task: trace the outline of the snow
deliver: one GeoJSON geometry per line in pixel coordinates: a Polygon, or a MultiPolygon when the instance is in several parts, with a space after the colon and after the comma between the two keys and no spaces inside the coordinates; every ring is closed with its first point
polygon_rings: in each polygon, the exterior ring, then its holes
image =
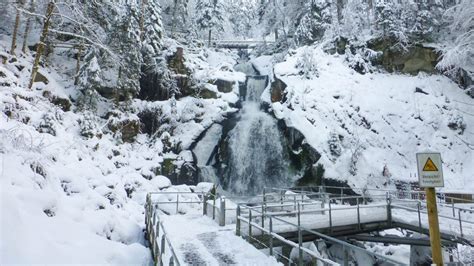
{"type": "MultiPolygon", "coordinates": [[[[236,111],[230,105],[229,99],[235,102],[238,97],[234,92],[223,94],[217,99],[199,99],[188,97],[176,101],[178,118],[174,135],[150,136],[138,134],[134,143],[123,143],[119,136],[109,131],[108,124],[127,120],[138,120],[137,114],[146,108],[159,108],[165,112],[171,113],[170,101],[152,103],[136,100],[129,103],[128,112],[120,112],[109,120],[104,118],[109,111],[114,109],[113,103],[100,99],[97,112],[79,111],[73,103],[72,110],[65,112],[43,95],[47,90],[53,97],[77,99],[77,91],[68,75],[74,68],[75,61],[55,54],[51,64],[40,71],[50,80],[48,84],[36,85],[32,91],[26,89],[29,80],[32,58],[31,54],[25,54],[14,64],[0,65],[0,219],[0,264],[64,264],[149,265],[152,261],[144,236],[144,205],[147,193],[170,187],[172,182],[166,177],[155,173],[165,157],[178,157],[182,160],[192,160],[192,155],[189,150],[178,155],[164,151],[163,138],[170,137],[173,142],[188,147],[204,130],[225,118],[225,114],[236,111]],[[85,120],[91,122],[94,135],[87,139],[80,135],[85,120]],[[43,125],[49,125],[46,132],[41,132],[43,125]]],[[[4,40],[2,35],[0,39],[0,50],[5,49],[10,40],[4,40]]],[[[209,188],[209,184],[201,184],[196,189],[204,191],[209,188]]],[[[222,54],[220,58],[224,60],[232,57],[222,54]]],[[[190,187],[172,188],[189,191],[190,187]]]]}
{"type": "Polygon", "coordinates": [[[243,239],[235,235],[233,228],[235,226],[220,227],[210,218],[200,215],[186,214],[188,215],[170,215],[172,216],[161,215],[160,218],[176,252],[179,258],[184,258],[183,263],[190,265],[217,265],[228,264],[251,265],[279,265],[275,258],[265,255],[243,239]]]}
{"type": "Polygon", "coordinates": [[[276,102],[271,105],[277,118],[284,120],[288,126],[293,127],[302,132],[309,144],[323,155],[319,163],[324,164],[326,177],[349,182],[351,186],[359,188],[366,187],[378,188],[391,180],[381,175],[385,164],[392,175],[392,179],[412,182],[417,181],[415,153],[428,150],[441,152],[445,179],[445,189],[469,192],[474,190],[472,178],[474,155],[473,151],[474,135],[472,127],[474,123],[473,108],[468,104],[471,100],[456,84],[444,76],[421,74],[414,76],[382,73],[360,74],[348,67],[342,56],[325,54],[320,47],[312,47],[318,68],[319,76],[308,79],[300,75],[298,65],[299,58],[304,55],[308,48],[304,47],[296,50],[281,63],[275,65],[275,75],[287,84],[286,95],[288,99],[285,103],[276,102]],[[328,141],[334,136],[342,152],[340,156],[331,154],[328,141]],[[449,129],[448,124],[453,121],[462,121],[458,124],[466,127],[465,131],[449,129]],[[426,93],[414,92],[419,89],[426,93]]]}

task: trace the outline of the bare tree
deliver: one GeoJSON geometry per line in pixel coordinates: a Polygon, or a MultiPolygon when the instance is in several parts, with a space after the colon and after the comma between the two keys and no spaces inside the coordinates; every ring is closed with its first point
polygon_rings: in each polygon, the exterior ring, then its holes
{"type": "Polygon", "coordinates": [[[35,79],[39,68],[39,64],[44,48],[46,39],[48,34],[50,22],[53,15],[53,12],[55,7],[55,3],[53,0],[48,3],[48,4],[45,17],[44,20],[43,27],[41,35],[40,40],[37,47],[35,58],[32,69],[32,72],[29,85],[28,88],[31,89],[33,85],[35,79]]]}
{"type": "MultiPolygon", "coordinates": [[[[26,51],[28,37],[31,25],[31,16],[28,16],[23,37],[24,39],[23,38],[22,52],[25,53],[26,51]]],[[[30,0],[30,6],[29,11],[33,13],[35,12],[35,0],[30,0]]]]}
{"type": "Polygon", "coordinates": [[[21,14],[20,9],[23,5],[24,4],[24,0],[19,0],[17,4],[17,8],[15,20],[14,28],[13,32],[11,48],[10,53],[12,56],[15,56],[16,43],[17,39],[17,35],[20,22],[20,16],[21,14]]]}

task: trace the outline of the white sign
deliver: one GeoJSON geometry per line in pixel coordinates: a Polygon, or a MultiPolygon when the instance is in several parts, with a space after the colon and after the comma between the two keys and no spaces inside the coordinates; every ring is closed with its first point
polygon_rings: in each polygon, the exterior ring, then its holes
{"type": "Polygon", "coordinates": [[[444,187],[444,182],[442,170],[442,164],[441,157],[440,153],[417,153],[417,161],[419,181],[419,187],[444,187]]]}

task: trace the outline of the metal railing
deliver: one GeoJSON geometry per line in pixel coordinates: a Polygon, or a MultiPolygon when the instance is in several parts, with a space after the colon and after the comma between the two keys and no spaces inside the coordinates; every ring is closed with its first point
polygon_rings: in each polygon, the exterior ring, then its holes
{"type": "MultiPolygon", "coordinates": [[[[367,222],[362,220],[361,210],[367,208],[385,208],[387,213],[383,215],[383,221],[371,221],[375,222],[385,222],[391,226],[393,217],[393,210],[398,209],[412,212],[418,214],[418,226],[420,233],[426,233],[426,226],[420,215],[426,213],[426,203],[423,199],[423,191],[408,191],[399,192],[391,190],[386,190],[384,195],[372,196],[366,195],[348,195],[343,192],[351,188],[330,187],[333,192],[339,189],[338,193],[327,193],[328,187],[318,187],[311,190],[265,189],[260,201],[249,203],[239,203],[234,207],[226,206],[227,198],[216,193],[194,192],[157,192],[149,193],[147,197],[146,227],[155,261],[161,265],[168,263],[179,266],[179,261],[159,219],[158,209],[167,214],[173,213],[177,214],[182,213],[181,206],[188,204],[195,204],[202,208],[202,214],[214,219],[222,226],[230,222],[236,224],[236,234],[240,236],[245,235],[242,231],[242,223],[248,225],[246,239],[268,249],[271,255],[289,262],[294,262],[295,260],[273,248],[273,240],[278,241],[298,250],[298,262],[302,261],[303,254],[310,256],[313,262],[319,261],[326,265],[332,265],[336,264],[302,245],[301,234],[309,234],[335,244],[342,245],[344,250],[359,250],[365,252],[379,260],[398,265],[403,264],[385,256],[371,252],[343,241],[323,234],[301,224],[301,215],[325,215],[320,217],[327,217],[329,232],[335,230],[337,226],[334,221],[334,213],[344,211],[352,216],[352,220],[357,221],[351,225],[360,230],[367,222]],[[278,224],[293,228],[298,233],[298,243],[285,238],[278,231],[278,224]],[[164,196],[165,200],[160,197],[153,199],[156,194],[164,196]]],[[[438,196],[441,213],[438,217],[452,221],[459,226],[459,230],[453,233],[454,237],[466,237],[464,230],[467,224],[472,225],[474,221],[467,220],[465,212],[473,213],[473,209],[461,207],[453,201],[449,204],[445,203],[442,197],[438,196]]]]}
{"type": "MultiPolygon", "coordinates": [[[[251,205],[239,204],[237,209],[236,234],[240,236],[246,236],[242,229],[242,223],[248,225],[246,237],[249,241],[257,242],[261,245],[269,248],[272,255],[273,239],[277,239],[289,245],[294,246],[289,239],[282,241],[281,237],[275,227],[275,221],[296,228],[300,240],[302,232],[313,234],[326,240],[331,237],[301,225],[301,215],[316,214],[327,216],[329,233],[334,230],[334,211],[345,211],[349,215],[351,214],[347,210],[354,210],[352,215],[356,215],[357,221],[354,226],[360,231],[363,224],[361,220],[361,209],[379,207],[386,208],[386,214],[381,222],[386,222],[388,226],[392,226],[393,216],[393,210],[398,209],[409,211],[417,214],[419,233],[426,233],[426,224],[420,216],[426,214],[426,202],[420,200],[402,199],[392,198],[392,193],[388,193],[384,196],[371,197],[361,196],[343,196],[317,192],[304,192],[292,194],[281,194],[264,193],[262,201],[251,205]],[[269,244],[262,243],[257,236],[267,235],[269,244]],[[295,218],[296,215],[297,223],[291,222],[283,217],[295,218]]],[[[466,236],[463,230],[467,224],[474,225],[474,221],[462,219],[462,212],[470,212],[474,210],[440,203],[440,209],[450,208],[458,213],[452,217],[444,214],[439,214],[440,218],[456,222],[459,230],[448,233],[465,244],[473,245],[472,243],[461,240],[466,236]]],[[[394,264],[404,264],[379,254],[371,254],[372,256],[394,264]]],[[[301,260],[302,253],[307,253],[304,249],[299,248],[299,255],[301,260]]],[[[280,258],[290,260],[281,254],[277,254],[280,258]]],[[[343,241],[346,248],[353,246],[343,241]]],[[[300,242],[297,247],[302,247],[300,242]]]]}
{"type": "MultiPolygon", "coordinates": [[[[380,261],[387,262],[396,265],[403,265],[405,264],[380,254],[375,253],[321,233],[301,225],[301,215],[308,214],[320,213],[324,211],[328,211],[329,217],[329,227],[332,228],[332,212],[350,209],[354,208],[352,206],[335,209],[330,208],[322,208],[311,210],[302,210],[303,204],[297,203],[297,210],[286,212],[265,212],[265,208],[261,209],[257,206],[252,206],[239,205],[237,211],[236,234],[239,236],[243,236],[250,242],[256,242],[260,245],[269,249],[270,255],[274,255],[290,263],[295,263],[292,259],[285,255],[274,250],[274,240],[277,240],[285,244],[298,250],[298,257],[297,262],[300,266],[303,262],[304,253],[308,255],[312,258],[312,263],[319,261],[326,265],[337,265],[337,263],[322,257],[313,251],[303,247],[303,234],[308,233],[333,244],[341,245],[345,251],[344,260],[346,265],[348,258],[347,250],[355,250],[364,252],[376,258],[380,261]],[[296,230],[298,237],[298,243],[292,241],[282,236],[274,227],[274,221],[277,221],[296,230]],[[297,222],[296,224],[282,218],[286,216],[296,216],[297,222]],[[241,224],[242,222],[248,225],[246,234],[243,234],[241,224]],[[268,244],[262,241],[263,237],[268,237],[268,244]],[[247,211],[247,215],[243,215],[243,210],[247,211]],[[260,218],[259,222],[255,218],[260,218]]],[[[360,214],[359,210],[362,208],[372,208],[375,206],[359,206],[359,204],[355,207],[357,211],[359,228],[360,226],[360,214]]],[[[387,205],[380,205],[380,206],[384,207],[387,205]]]]}
{"type": "Polygon", "coordinates": [[[153,205],[150,195],[147,196],[146,211],[146,215],[145,220],[148,239],[151,245],[151,250],[153,258],[156,264],[160,266],[167,265],[179,266],[181,264],[177,255],[176,254],[172,244],[166,233],[162,223],[156,210],[156,205],[153,205]]]}

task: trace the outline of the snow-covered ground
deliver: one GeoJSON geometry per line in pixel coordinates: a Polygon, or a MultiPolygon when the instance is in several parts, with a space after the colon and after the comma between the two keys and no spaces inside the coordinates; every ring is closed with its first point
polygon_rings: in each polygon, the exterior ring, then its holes
{"type": "MultiPolygon", "coordinates": [[[[325,167],[325,177],[346,181],[353,187],[364,188],[379,188],[390,185],[392,180],[417,181],[415,153],[429,150],[440,152],[442,156],[445,181],[445,191],[457,191],[470,192],[474,191],[474,180],[472,174],[474,170],[474,111],[472,99],[468,96],[450,79],[441,75],[430,75],[422,73],[416,76],[376,72],[363,75],[350,68],[343,55],[329,55],[319,47],[303,47],[293,51],[282,62],[275,65],[273,73],[287,84],[285,101],[271,104],[275,115],[304,134],[308,143],[321,153],[320,163],[325,167]],[[383,177],[384,166],[387,171],[383,177]]],[[[258,69],[268,72],[270,68],[272,57],[267,56],[252,60],[258,69]]]]}
{"type": "MultiPolygon", "coordinates": [[[[0,264],[102,264],[149,265],[152,259],[144,238],[144,206],[146,194],[171,185],[169,178],[155,174],[166,156],[181,156],[164,151],[163,136],[150,137],[145,134],[138,134],[134,143],[127,143],[108,129],[109,120],[104,115],[113,108],[113,103],[101,99],[96,113],[77,110],[74,102],[70,110],[65,110],[51,102],[53,98],[76,98],[78,93],[69,75],[73,72],[75,62],[59,56],[46,67],[40,70],[49,80],[49,84],[37,83],[31,91],[26,88],[30,74],[32,54],[20,55],[17,62],[0,65],[0,264]],[[90,138],[80,135],[91,125],[90,138]]],[[[200,99],[189,97],[176,101],[178,119],[173,137],[174,142],[186,147],[209,126],[222,118],[225,113],[234,111],[229,105],[238,99],[235,92],[217,94],[219,99],[200,99]]],[[[137,119],[135,113],[144,108],[160,108],[165,112],[170,112],[170,101],[152,103],[136,100],[127,107],[130,113],[122,112],[120,119],[137,119]]],[[[221,71],[220,62],[233,60],[232,56],[225,53],[213,53],[214,62],[207,63],[208,57],[202,56],[198,62],[206,72],[221,71]]],[[[0,42],[0,52],[5,55],[10,40],[2,35],[0,42]]],[[[189,60],[198,60],[199,54],[189,60]]]]}
{"type": "Polygon", "coordinates": [[[245,265],[279,265],[275,258],[265,255],[243,239],[235,235],[233,224],[225,227],[220,227],[211,219],[199,214],[195,215],[189,214],[187,215],[173,215],[169,216],[163,215],[161,217],[166,232],[170,238],[174,247],[178,257],[184,258],[184,263],[191,265],[228,265],[232,264],[245,265]]]}

